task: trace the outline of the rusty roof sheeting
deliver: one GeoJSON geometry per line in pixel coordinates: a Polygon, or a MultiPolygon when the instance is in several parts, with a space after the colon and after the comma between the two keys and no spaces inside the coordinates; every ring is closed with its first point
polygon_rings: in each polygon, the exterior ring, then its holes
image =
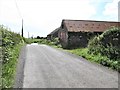
{"type": "Polygon", "coordinates": [[[120,26],[120,22],[116,22],[104,21],[98,21],[84,20],[63,20],[62,22],[67,28],[69,33],[70,32],[82,32],[80,31],[89,32],[102,32],[108,29],[113,26],[117,27],[120,26]]]}

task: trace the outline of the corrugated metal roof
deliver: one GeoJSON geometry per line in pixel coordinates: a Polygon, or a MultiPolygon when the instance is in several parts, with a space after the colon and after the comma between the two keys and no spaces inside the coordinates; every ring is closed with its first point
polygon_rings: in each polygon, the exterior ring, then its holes
{"type": "Polygon", "coordinates": [[[99,21],[85,20],[63,20],[62,23],[64,25],[67,27],[68,32],[78,32],[82,31],[87,32],[102,32],[108,29],[113,26],[117,27],[120,26],[120,22],[116,22],[106,21],[99,21]]]}

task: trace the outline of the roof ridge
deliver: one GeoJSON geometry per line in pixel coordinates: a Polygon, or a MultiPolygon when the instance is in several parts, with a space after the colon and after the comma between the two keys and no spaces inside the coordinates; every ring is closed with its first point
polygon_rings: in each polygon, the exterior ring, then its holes
{"type": "Polygon", "coordinates": [[[119,21],[104,21],[92,20],[78,20],[68,19],[64,19],[61,21],[85,21],[89,22],[87,21],[92,22],[108,22],[111,23],[109,22],[113,23],[112,22],[116,23],[120,23],[119,21]]]}

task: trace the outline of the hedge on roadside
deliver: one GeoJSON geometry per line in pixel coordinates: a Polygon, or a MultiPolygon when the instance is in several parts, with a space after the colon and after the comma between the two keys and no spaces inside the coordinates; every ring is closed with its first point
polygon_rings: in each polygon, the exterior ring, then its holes
{"type": "Polygon", "coordinates": [[[19,54],[19,52],[24,42],[22,36],[21,38],[20,34],[15,33],[11,31],[9,31],[11,30],[2,25],[0,25],[0,35],[2,35],[2,41],[0,47],[2,47],[2,54],[0,58],[2,59],[2,84],[1,82],[2,86],[1,84],[0,87],[5,88],[11,88],[14,82],[14,76],[16,68],[16,65],[19,54]]]}
{"type": "Polygon", "coordinates": [[[101,63],[105,62],[103,63],[107,64],[114,65],[114,68],[119,70],[120,68],[120,28],[116,27],[114,27],[112,28],[108,30],[107,30],[100,35],[95,37],[93,38],[95,39],[90,40],[88,46],[88,51],[89,49],[88,53],[91,54],[95,55],[100,54],[102,56],[106,56],[107,58],[107,60],[101,60],[101,63]]]}

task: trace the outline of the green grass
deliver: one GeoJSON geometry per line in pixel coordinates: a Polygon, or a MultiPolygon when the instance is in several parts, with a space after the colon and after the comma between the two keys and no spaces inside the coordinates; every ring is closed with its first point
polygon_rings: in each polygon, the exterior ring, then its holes
{"type": "Polygon", "coordinates": [[[94,58],[98,58],[88,54],[87,51],[88,53],[88,48],[76,48],[78,49],[66,50],[65,51],[71,52],[69,53],[75,54],[79,56],[83,56],[81,57],[91,60],[89,61],[94,61],[96,59],[94,58]]]}
{"type": "Polygon", "coordinates": [[[111,60],[105,56],[102,56],[102,55],[98,53],[97,55],[89,54],[88,52],[88,48],[77,48],[79,49],[65,50],[66,51],[67,51],[71,53],[75,54],[79,56],[81,56],[86,59],[92,62],[97,62],[95,63],[101,64],[110,68],[115,69],[113,70],[118,70],[120,67],[120,65],[117,61],[111,60]]]}
{"type": "Polygon", "coordinates": [[[8,49],[9,55],[10,56],[6,59],[8,60],[7,63],[3,64],[2,67],[2,88],[12,88],[14,83],[15,77],[14,79],[15,76],[17,63],[19,55],[21,48],[24,44],[20,44],[16,45],[14,48],[10,48],[8,49]]]}

